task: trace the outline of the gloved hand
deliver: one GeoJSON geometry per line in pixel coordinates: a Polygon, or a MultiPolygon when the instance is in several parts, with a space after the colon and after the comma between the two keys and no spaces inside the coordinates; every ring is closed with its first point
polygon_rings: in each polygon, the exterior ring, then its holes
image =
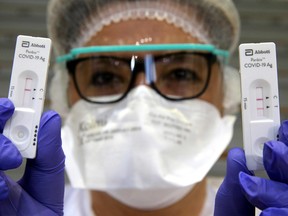
{"type": "Polygon", "coordinates": [[[22,158],[16,147],[2,134],[5,123],[13,114],[14,108],[13,104],[7,99],[2,98],[0,101],[0,215],[7,216],[17,215],[44,216],[63,215],[64,178],[64,169],[65,157],[61,145],[61,135],[60,137],[61,123],[60,118],[55,112],[51,111],[47,112],[42,116],[39,129],[37,155],[35,159],[29,159],[27,160],[25,172],[22,178],[19,182],[15,182],[5,175],[3,171],[10,169],[16,168],[22,164],[22,158]]]}
{"type": "Polygon", "coordinates": [[[265,179],[240,173],[240,182],[244,193],[250,203],[262,210],[261,216],[288,216],[288,148],[288,121],[284,121],[279,130],[279,141],[270,141],[265,143],[263,153],[263,160],[265,169],[270,179],[265,179]]]}
{"type": "Polygon", "coordinates": [[[263,151],[263,163],[270,180],[254,176],[246,167],[244,152],[239,149],[232,149],[229,154],[227,162],[227,174],[222,184],[217,193],[215,204],[215,216],[238,215],[254,216],[254,206],[262,210],[261,216],[288,216],[288,160],[287,156],[288,150],[288,120],[281,125],[279,132],[279,141],[272,141],[265,143],[263,151]]]}
{"type": "Polygon", "coordinates": [[[255,207],[251,204],[249,202],[242,191],[242,188],[240,184],[239,177],[238,177],[240,172],[246,173],[249,175],[253,175],[246,166],[246,161],[243,149],[237,148],[232,148],[229,152],[227,159],[226,175],[218,191],[217,191],[215,203],[214,216],[255,216],[255,207]]]}

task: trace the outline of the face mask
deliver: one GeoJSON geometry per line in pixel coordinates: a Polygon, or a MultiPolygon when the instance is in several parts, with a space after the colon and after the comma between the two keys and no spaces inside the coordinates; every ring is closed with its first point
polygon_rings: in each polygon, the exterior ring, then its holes
{"type": "Polygon", "coordinates": [[[212,105],[202,100],[197,99],[178,102],[168,101],[146,86],[141,86],[132,90],[126,98],[116,104],[98,105],[88,103],[84,101],[80,101],[73,106],[63,129],[63,146],[66,156],[66,168],[72,186],[77,187],[104,191],[120,201],[134,208],[147,209],[161,208],[171,204],[185,196],[195,184],[202,180],[227,146],[232,136],[235,117],[231,116],[221,117],[219,111],[212,105]]]}

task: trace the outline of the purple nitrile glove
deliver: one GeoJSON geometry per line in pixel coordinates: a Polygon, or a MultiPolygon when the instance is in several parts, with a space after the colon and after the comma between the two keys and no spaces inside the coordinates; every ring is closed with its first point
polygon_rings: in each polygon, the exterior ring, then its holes
{"type": "Polygon", "coordinates": [[[255,216],[255,209],[253,205],[251,205],[244,195],[240,184],[239,177],[238,178],[240,172],[246,173],[252,175],[246,166],[246,161],[243,149],[237,148],[232,148],[229,152],[227,159],[227,166],[226,175],[216,195],[215,205],[214,216],[255,216]]]}
{"type": "Polygon", "coordinates": [[[270,141],[265,143],[263,153],[263,160],[265,169],[270,179],[266,179],[247,175],[242,172],[239,177],[240,179],[241,185],[246,196],[250,203],[262,210],[261,216],[275,216],[273,215],[281,216],[288,215],[288,121],[284,121],[279,130],[279,141],[270,141]]]}
{"type": "Polygon", "coordinates": [[[64,169],[65,157],[61,145],[61,137],[60,133],[61,129],[61,121],[59,115],[52,111],[47,112],[42,116],[39,129],[37,154],[36,158],[27,160],[25,172],[22,178],[19,182],[15,182],[5,175],[3,171],[16,168],[22,164],[22,158],[16,147],[2,134],[5,123],[12,115],[14,111],[14,105],[7,99],[2,98],[0,101],[0,186],[0,215],[7,216],[13,215],[46,216],[63,215],[64,178],[64,169]]]}

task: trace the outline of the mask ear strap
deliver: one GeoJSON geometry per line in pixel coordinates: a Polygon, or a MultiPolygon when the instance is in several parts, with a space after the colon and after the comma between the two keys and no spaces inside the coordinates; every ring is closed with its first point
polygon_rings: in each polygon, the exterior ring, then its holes
{"type": "Polygon", "coordinates": [[[152,55],[150,54],[149,54],[145,56],[144,61],[145,68],[146,82],[147,84],[151,84],[156,81],[156,73],[155,62],[152,55]]]}

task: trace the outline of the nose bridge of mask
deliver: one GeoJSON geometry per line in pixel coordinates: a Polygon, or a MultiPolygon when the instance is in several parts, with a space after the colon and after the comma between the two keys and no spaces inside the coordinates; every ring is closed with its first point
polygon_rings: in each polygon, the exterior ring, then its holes
{"type": "Polygon", "coordinates": [[[150,99],[150,102],[152,102],[152,98],[153,100],[155,97],[160,99],[160,97],[158,97],[158,95],[153,89],[148,86],[144,85],[139,85],[132,89],[130,93],[128,94],[127,99],[128,101],[132,101],[135,100],[140,102],[140,100],[146,99],[150,99]]]}

